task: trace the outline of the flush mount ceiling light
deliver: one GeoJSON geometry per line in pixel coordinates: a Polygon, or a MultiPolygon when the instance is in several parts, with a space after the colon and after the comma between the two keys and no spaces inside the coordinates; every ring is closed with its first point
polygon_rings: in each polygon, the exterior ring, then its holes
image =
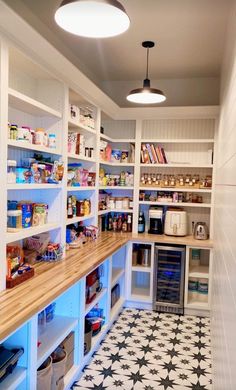
{"type": "Polygon", "coordinates": [[[142,41],[142,46],[147,49],[147,60],[146,73],[146,77],[143,82],[143,87],[141,88],[135,89],[131,91],[127,97],[127,100],[134,103],[143,104],[151,104],[160,103],[166,100],[166,98],[164,94],[161,90],[153,88],[151,88],[150,83],[150,79],[148,78],[149,56],[149,49],[154,47],[155,43],[151,41],[144,41],[143,43],[142,41]]]}
{"type": "Polygon", "coordinates": [[[63,0],[60,6],[55,13],[55,20],[58,25],[65,30],[71,33],[79,36],[95,38],[104,38],[118,35],[124,32],[129,28],[130,20],[124,8],[120,2],[116,0],[63,0]]]}

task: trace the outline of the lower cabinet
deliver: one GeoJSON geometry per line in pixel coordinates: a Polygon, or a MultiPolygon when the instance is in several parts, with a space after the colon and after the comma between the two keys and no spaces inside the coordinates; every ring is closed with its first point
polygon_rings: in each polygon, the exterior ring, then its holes
{"type": "Polygon", "coordinates": [[[125,301],[125,277],[127,254],[126,245],[109,257],[102,264],[50,303],[41,311],[0,343],[7,351],[20,350],[21,354],[13,371],[0,381],[0,390],[38,390],[37,377],[46,376],[41,384],[40,390],[49,390],[52,376],[58,375],[58,380],[64,381],[64,389],[69,389],[73,383],[79,376],[82,369],[89,360],[107,331],[122,309],[125,301]]]}

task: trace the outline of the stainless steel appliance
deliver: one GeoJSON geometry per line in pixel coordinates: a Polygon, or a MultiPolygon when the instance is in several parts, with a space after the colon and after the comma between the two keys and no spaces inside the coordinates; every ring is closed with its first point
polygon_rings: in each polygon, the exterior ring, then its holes
{"type": "Polygon", "coordinates": [[[197,222],[194,227],[194,238],[200,240],[205,240],[209,238],[209,231],[207,226],[205,222],[197,222]]]}
{"type": "Polygon", "coordinates": [[[185,247],[175,246],[161,246],[155,245],[155,256],[154,289],[154,296],[153,309],[162,312],[167,312],[179,314],[183,314],[184,310],[184,284],[185,262],[185,247]]]}
{"type": "Polygon", "coordinates": [[[160,207],[153,206],[149,208],[149,231],[147,231],[151,234],[163,234],[163,209],[160,207]]]}

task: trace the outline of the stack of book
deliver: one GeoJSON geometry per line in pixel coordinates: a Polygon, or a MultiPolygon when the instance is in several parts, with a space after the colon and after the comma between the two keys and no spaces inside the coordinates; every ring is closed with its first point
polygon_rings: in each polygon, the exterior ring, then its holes
{"type": "Polygon", "coordinates": [[[158,145],[150,144],[146,143],[148,144],[142,144],[141,147],[141,163],[148,164],[166,164],[168,163],[167,158],[165,153],[164,148],[158,145]]]}

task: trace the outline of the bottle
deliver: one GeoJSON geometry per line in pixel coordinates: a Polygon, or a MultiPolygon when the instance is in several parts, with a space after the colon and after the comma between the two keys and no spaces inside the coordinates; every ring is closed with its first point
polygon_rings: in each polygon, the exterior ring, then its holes
{"type": "Polygon", "coordinates": [[[107,230],[110,231],[114,230],[113,229],[113,223],[111,214],[109,212],[108,219],[108,226],[107,230]]]}
{"type": "Polygon", "coordinates": [[[132,232],[132,217],[129,213],[127,221],[127,230],[128,232],[132,232]]]}
{"type": "Polygon", "coordinates": [[[123,232],[127,232],[127,217],[125,214],[124,219],[122,225],[122,230],[123,232]]]}
{"type": "Polygon", "coordinates": [[[145,220],[144,213],[141,211],[140,210],[138,221],[138,233],[144,233],[145,231],[145,220]]]}
{"type": "Polygon", "coordinates": [[[71,197],[68,198],[67,213],[67,217],[69,218],[73,218],[73,214],[72,201],[71,197]]]}
{"type": "Polygon", "coordinates": [[[122,230],[122,217],[123,216],[119,215],[117,223],[117,230],[120,231],[122,230]]]}
{"type": "Polygon", "coordinates": [[[114,215],[112,223],[113,231],[117,231],[118,226],[117,219],[116,215],[114,215]]]}

